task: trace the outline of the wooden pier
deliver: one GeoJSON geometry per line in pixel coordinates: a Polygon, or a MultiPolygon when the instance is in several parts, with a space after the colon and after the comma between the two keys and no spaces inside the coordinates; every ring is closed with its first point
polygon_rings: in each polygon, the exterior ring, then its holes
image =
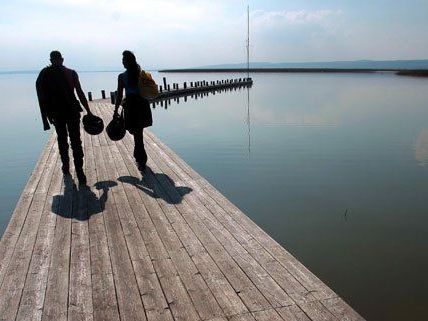
{"type": "MultiPolygon", "coordinates": [[[[252,86],[253,82],[252,78],[227,79],[211,81],[200,81],[184,82],[181,88],[178,83],[167,84],[166,77],[163,77],[163,85],[158,85],[159,95],[155,98],[148,99],[152,106],[162,105],[163,107],[165,101],[165,106],[169,104],[171,100],[179,101],[179,99],[183,97],[186,102],[188,97],[195,98],[202,97],[209,94],[229,90],[236,90],[242,88],[247,88],[252,86]]],[[[110,100],[113,105],[117,94],[116,92],[110,92],[110,100]]],[[[88,100],[93,102],[93,96],[92,92],[88,92],[88,100]]],[[[101,98],[105,100],[106,96],[105,90],[101,90],[101,98]]]]}
{"type": "Polygon", "coordinates": [[[153,99],[152,98],[152,102],[160,101],[174,97],[188,96],[191,95],[206,92],[219,91],[227,89],[239,88],[244,87],[251,87],[254,81],[250,78],[241,78],[237,79],[231,79],[212,81],[191,82],[190,86],[187,86],[187,82],[183,83],[183,87],[180,89],[178,84],[174,84],[174,89],[166,91],[162,90],[159,96],[153,99]]]}
{"type": "MultiPolygon", "coordinates": [[[[330,320],[364,320],[353,309],[210,184],[149,131],[145,131],[145,144],[149,156],[148,167],[143,174],[139,173],[132,157],[133,142],[128,134],[119,142],[111,142],[106,135],[90,136],[82,131],[88,187],[76,186],[76,177],[64,180],[54,134],[49,140],[22,194],[0,243],[0,320],[52,320],[56,321],[75,320],[115,321],[124,320],[204,320],[208,321],[291,320],[307,321],[330,320]]],[[[112,114],[112,106],[108,100],[99,100],[91,103],[91,109],[108,123],[112,114]]]]}

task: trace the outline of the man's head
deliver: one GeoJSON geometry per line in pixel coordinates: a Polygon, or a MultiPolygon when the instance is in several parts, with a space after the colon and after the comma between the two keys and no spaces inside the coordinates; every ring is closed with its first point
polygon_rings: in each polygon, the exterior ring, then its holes
{"type": "Polygon", "coordinates": [[[60,52],[58,51],[52,51],[50,54],[50,60],[53,66],[54,65],[62,65],[64,60],[60,52]]]}

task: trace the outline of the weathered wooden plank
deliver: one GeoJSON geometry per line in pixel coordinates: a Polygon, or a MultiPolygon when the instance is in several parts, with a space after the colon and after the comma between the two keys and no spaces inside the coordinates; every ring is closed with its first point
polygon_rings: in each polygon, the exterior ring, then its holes
{"type": "MultiPolygon", "coordinates": [[[[117,211],[123,231],[131,260],[136,260],[147,261],[147,265],[151,265],[150,258],[133,213],[121,182],[117,183],[113,183],[118,185],[113,186],[111,193],[114,199],[117,209],[117,211]]],[[[106,167],[112,182],[119,177],[116,167],[109,148],[103,148],[103,154],[106,167]]]]}
{"type": "MultiPolygon", "coordinates": [[[[6,319],[15,319],[19,308],[20,301],[32,255],[37,235],[38,228],[47,199],[47,190],[51,180],[39,180],[43,183],[37,185],[30,207],[17,242],[16,247],[11,258],[5,274],[4,280],[0,289],[0,315],[6,319]]],[[[56,159],[56,154],[51,152],[44,166],[47,171],[43,171],[44,175],[49,175],[49,171],[52,172],[56,159]]]]}
{"type": "Polygon", "coordinates": [[[300,303],[299,306],[308,316],[312,321],[338,321],[339,319],[332,314],[324,305],[322,305],[320,301],[314,301],[310,302],[300,303]]]}
{"type": "Polygon", "coordinates": [[[249,312],[246,306],[222,272],[207,252],[203,251],[193,255],[192,259],[207,283],[217,300],[225,315],[229,317],[233,315],[245,313],[249,312]]]}
{"type": "Polygon", "coordinates": [[[230,321],[256,321],[252,314],[251,313],[247,313],[245,314],[241,314],[232,316],[229,320],[230,321]]]}
{"type": "Polygon", "coordinates": [[[56,134],[52,134],[49,138],[45,148],[44,148],[38,162],[29,179],[25,188],[24,187],[24,192],[28,194],[33,194],[35,191],[39,183],[39,179],[42,177],[45,170],[49,169],[50,163],[47,163],[48,158],[49,158],[53,148],[56,147],[56,138],[57,138],[56,134]]]}
{"type": "Polygon", "coordinates": [[[193,306],[193,303],[191,301],[183,284],[178,276],[174,276],[170,277],[165,277],[159,278],[166,295],[168,304],[173,314],[175,320],[190,321],[201,320],[195,309],[189,308],[193,306]]]}
{"type": "Polygon", "coordinates": [[[29,179],[21,195],[13,212],[8,225],[0,241],[0,287],[3,281],[6,271],[15,248],[16,243],[21,233],[30,206],[33,198],[33,192],[35,189],[46,168],[46,162],[52,151],[55,141],[55,136],[52,136],[48,141],[29,179]]]}
{"type": "Polygon", "coordinates": [[[42,312],[46,289],[53,242],[57,215],[55,213],[59,208],[59,202],[53,200],[53,196],[61,192],[62,184],[61,162],[56,151],[56,164],[52,168],[52,181],[49,187],[48,193],[42,215],[34,247],[30,265],[26,279],[16,320],[41,320],[42,316],[42,312]]]}
{"type": "Polygon", "coordinates": [[[293,306],[284,307],[276,309],[279,314],[281,315],[284,320],[291,321],[311,321],[311,319],[296,305],[291,305],[293,306]]]}
{"type": "MultiPolygon", "coordinates": [[[[161,288],[158,277],[153,266],[152,260],[167,258],[168,255],[145,208],[137,191],[131,184],[122,184],[126,194],[137,224],[141,232],[142,237],[147,244],[148,252],[150,253],[149,260],[133,260],[134,271],[136,276],[138,285],[141,293],[148,320],[172,320],[172,316],[164,294],[161,288]]],[[[110,146],[118,172],[121,177],[130,175],[122,159],[119,154],[116,145],[110,146]]]]}
{"type": "MultiPolygon", "coordinates": [[[[137,285],[131,261],[123,232],[118,215],[116,205],[114,199],[114,195],[110,195],[105,202],[105,207],[103,212],[107,234],[108,245],[112,262],[113,273],[116,290],[120,316],[121,320],[146,320],[143,306],[137,285]]],[[[96,166],[98,174],[98,179],[103,180],[99,184],[102,188],[107,190],[115,187],[110,187],[109,181],[111,178],[108,173],[104,160],[103,154],[100,147],[94,144],[94,154],[96,166]]]]}
{"type": "Polygon", "coordinates": [[[101,134],[102,135],[98,135],[99,145],[103,147],[109,146],[107,145],[112,143],[111,142],[111,141],[107,139],[106,139],[105,135],[101,134]]]}
{"type": "MultiPolygon", "coordinates": [[[[70,266],[68,312],[68,320],[72,320],[93,321],[93,312],[90,255],[88,224],[88,203],[90,195],[86,186],[79,185],[74,196],[73,207],[72,229],[70,266]]],[[[83,129],[81,129],[81,137],[84,137],[83,129]]],[[[85,141],[83,141],[83,147],[85,150],[85,141]]]]}
{"type": "MultiPolygon", "coordinates": [[[[180,260],[180,256],[186,255],[186,252],[180,250],[183,246],[181,242],[167,218],[161,215],[164,211],[169,211],[174,210],[173,206],[168,207],[163,203],[159,203],[154,199],[146,196],[148,195],[141,190],[141,195],[147,207],[149,215],[151,215],[152,220],[159,233],[168,253],[173,259],[172,261],[180,276],[180,280],[183,281],[188,293],[193,301],[189,300],[186,295],[182,297],[178,304],[171,306],[173,314],[176,315],[175,307],[181,307],[177,310],[191,310],[191,307],[181,308],[187,304],[192,304],[203,320],[204,319],[212,318],[221,313],[217,303],[198,274],[194,274],[192,278],[187,274],[189,265],[183,266],[183,262],[187,263],[192,261],[180,260]]],[[[164,289],[167,295],[172,295],[176,293],[174,289],[164,289]]],[[[128,153],[123,145],[118,144],[118,148],[122,148],[122,154],[128,153]]],[[[169,277],[160,277],[161,284],[171,284],[167,281],[162,281],[169,277]]],[[[184,292],[180,294],[184,295],[184,292]]]]}
{"type": "Polygon", "coordinates": [[[208,320],[218,318],[224,316],[223,312],[211,291],[192,260],[184,247],[178,251],[172,252],[170,254],[173,261],[176,266],[181,279],[187,290],[191,298],[196,309],[202,320],[208,320]]]}
{"type": "Polygon", "coordinates": [[[22,193],[16,207],[13,212],[11,219],[6,230],[3,235],[1,239],[0,246],[0,287],[3,282],[9,263],[15,249],[15,246],[21,232],[22,228],[33,198],[33,194],[26,194],[22,193]]]}
{"type": "Polygon", "coordinates": [[[46,293],[43,310],[42,320],[50,320],[67,321],[68,304],[69,284],[70,253],[71,233],[71,221],[73,205],[73,191],[75,187],[74,183],[71,177],[65,177],[64,184],[63,195],[60,200],[59,209],[57,217],[51,262],[50,263],[46,293]]]}
{"type": "MultiPolygon", "coordinates": [[[[151,259],[148,254],[132,209],[130,205],[121,181],[113,192],[118,208],[119,216],[123,227],[135,274],[146,312],[152,311],[147,317],[165,320],[172,320],[172,316],[170,313],[169,308],[164,297],[156,276],[151,259]],[[146,277],[150,277],[146,282],[146,277]]],[[[115,166],[123,165],[119,158],[113,157],[111,152],[108,150],[104,152],[108,159],[108,164],[109,173],[117,177],[118,172],[115,166]],[[113,164],[113,158],[117,161],[113,164]]],[[[112,154],[118,156],[115,152],[112,154]]]]}
{"type": "Polygon", "coordinates": [[[98,180],[91,136],[85,134],[84,138],[85,146],[85,165],[88,184],[88,210],[89,222],[88,222],[91,268],[92,297],[93,305],[93,317],[94,321],[116,321],[120,320],[113,275],[112,267],[104,221],[103,206],[99,201],[102,199],[101,192],[94,186],[98,180]]]}
{"type": "MultiPolygon", "coordinates": [[[[275,309],[268,309],[263,311],[253,312],[253,314],[254,318],[258,321],[283,321],[284,319],[281,317],[275,309]]],[[[289,320],[285,319],[287,321],[289,320]]]]}
{"type": "Polygon", "coordinates": [[[342,299],[338,297],[336,298],[327,299],[320,302],[333,314],[340,320],[343,321],[364,321],[364,319],[355,311],[342,299]]]}

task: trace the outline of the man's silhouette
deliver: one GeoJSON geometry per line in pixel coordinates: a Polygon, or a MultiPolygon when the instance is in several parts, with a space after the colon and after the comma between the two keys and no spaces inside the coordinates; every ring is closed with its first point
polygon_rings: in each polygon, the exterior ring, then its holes
{"type": "Polygon", "coordinates": [[[83,155],[82,143],[80,137],[80,112],[83,111],[75,95],[74,91],[76,91],[78,97],[88,114],[91,114],[88,103],[81,87],[77,72],[64,66],[63,65],[63,57],[59,51],[52,51],[50,54],[51,65],[43,69],[40,73],[36,82],[36,86],[44,129],[45,130],[50,129],[49,123],[54,124],[58,138],[58,145],[62,163],[62,170],[65,176],[69,174],[68,136],[70,140],[77,177],[80,184],[86,184],[86,177],[83,170],[83,155]]]}

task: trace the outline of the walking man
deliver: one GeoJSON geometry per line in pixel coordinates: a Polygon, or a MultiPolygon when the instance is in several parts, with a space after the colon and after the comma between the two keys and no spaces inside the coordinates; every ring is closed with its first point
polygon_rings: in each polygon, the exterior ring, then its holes
{"type": "Polygon", "coordinates": [[[84,157],[80,135],[80,112],[83,111],[75,95],[75,90],[81,103],[88,114],[92,114],[87,101],[80,84],[77,72],[64,66],[63,63],[64,59],[59,51],[52,51],[50,54],[51,65],[42,69],[37,79],[36,84],[37,92],[44,130],[50,130],[49,123],[54,125],[56,131],[59,151],[62,162],[62,170],[64,175],[70,175],[68,148],[69,150],[68,137],[70,140],[76,173],[79,183],[85,185],[86,183],[86,177],[83,170],[83,157],[84,157]]]}

